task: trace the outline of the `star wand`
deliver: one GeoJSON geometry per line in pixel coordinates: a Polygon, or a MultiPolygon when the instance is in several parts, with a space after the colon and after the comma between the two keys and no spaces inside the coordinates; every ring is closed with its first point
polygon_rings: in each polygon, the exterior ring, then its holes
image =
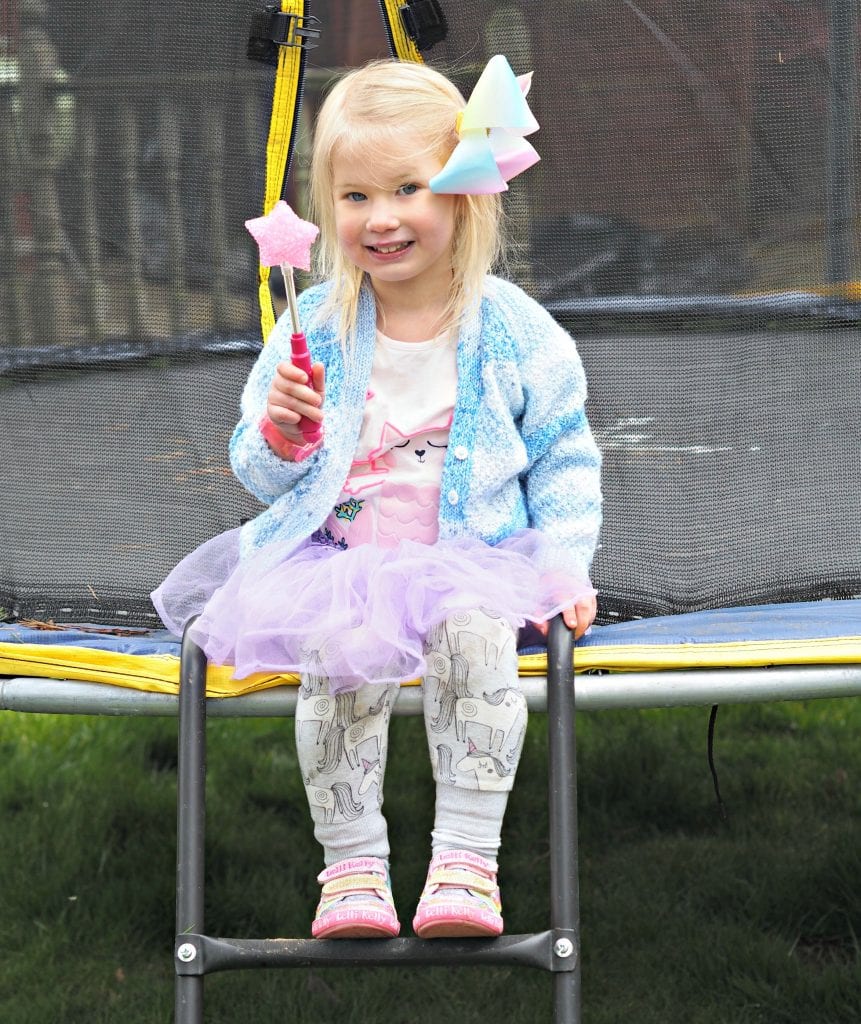
{"type": "MultiPolygon", "coordinates": [[[[306,337],[300,325],[293,271],[294,267],[310,271],[310,249],[320,230],[313,224],[298,217],[286,202],[279,200],[267,215],[245,221],[245,226],[258,244],[261,264],[265,266],[279,266],[284,280],[292,327],[291,344],[292,364],[306,373],[310,387],[312,378],[312,365],[306,337]]],[[[321,437],[321,426],[306,417],[301,417],[299,427],[307,444],[315,442],[321,437]]]]}

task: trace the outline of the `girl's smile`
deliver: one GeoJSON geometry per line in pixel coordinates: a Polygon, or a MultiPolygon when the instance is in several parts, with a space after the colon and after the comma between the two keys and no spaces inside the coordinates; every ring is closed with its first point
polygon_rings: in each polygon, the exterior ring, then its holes
{"type": "Polygon", "coordinates": [[[368,250],[376,257],[384,262],[398,258],[405,253],[414,244],[410,240],[405,242],[391,243],[384,245],[380,244],[376,245],[367,246],[368,250]]]}

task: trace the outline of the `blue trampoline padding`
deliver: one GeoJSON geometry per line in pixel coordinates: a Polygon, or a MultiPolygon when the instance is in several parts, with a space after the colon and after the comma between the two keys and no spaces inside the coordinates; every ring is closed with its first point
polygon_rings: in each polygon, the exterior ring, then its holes
{"type": "MultiPolygon", "coordinates": [[[[577,672],[652,672],[677,669],[753,667],[767,665],[810,665],[861,664],[861,598],[849,600],[738,607],[667,616],[593,627],[589,636],[578,642],[574,661],[577,672]]],[[[37,629],[14,624],[0,624],[0,675],[42,677],[107,683],[158,692],[178,692],[180,639],[164,630],[141,630],[125,637],[106,627],[77,625],[64,629],[37,629]]],[[[296,675],[267,673],[234,680],[230,666],[208,666],[207,694],[221,698],[298,681],[296,675]]],[[[545,676],[547,655],[543,647],[532,646],[520,648],[520,675],[545,676]]]]}
{"type": "Polygon", "coordinates": [[[95,624],[81,624],[85,629],[71,625],[63,629],[37,629],[13,623],[0,624],[0,643],[21,644],[37,644],[51,646],[72,646],[135,655],[178,655],[181,645],[179,638],[165,629],[137,630],[133,636],[119,636],[106,632],[96,633],[88,630],[110,630],[114,627],[95,624]]]}
{"type": "Polygon", "coordinates": [[[642,619],[593,628],[589,636],[581,642],[582,647],[623,644],[702,644],[793,641],[861,637],[861,598],[835,601],[805,602],[733,607],[642,619]]]}

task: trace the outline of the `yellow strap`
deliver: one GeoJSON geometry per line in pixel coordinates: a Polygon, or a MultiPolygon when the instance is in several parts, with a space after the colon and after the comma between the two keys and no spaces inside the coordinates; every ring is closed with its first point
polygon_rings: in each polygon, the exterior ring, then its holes
{"type": "MultiPolygon", "coordinates": [[[[270,211],[281,197],[298,117],[298,105],[305,54],[301,46],[280,46],[275,81],[266,153],[266,171],[263,215],[270,211]]],[[[261,326],[264,343],[268,338],[275,323],[275,314],[269,284],[270,268],[260,265],[259,270],[259,283],[258,292],[261,315],[261,326]]],[[[306,0],[281,0],[281,12],[301,18],[305,16],[306,0]]]]}
{"type": "Polygon", "coordinates": [[[374,891],[387,889],[385,880],[378,875],[366,874],[347,874],[325,883],[322,888],[321,895],[327,897],[358,890],[369,890],[374,891]]]}
{"type": "Polygon", "coordinates": [[[495,881],[469,871],[446,869],[436,869],[427,879],[427,885],[451,885],[491,895],[497,887],[495,881]]]}
{"type": "Polygon", "coordinates": [[[423,58],[411,37],[407,34],[400,16],[399,9],[403,4],[403,0],[383,0],[381,7],[393,54],[401,60],[423,63],[423,58]]]}

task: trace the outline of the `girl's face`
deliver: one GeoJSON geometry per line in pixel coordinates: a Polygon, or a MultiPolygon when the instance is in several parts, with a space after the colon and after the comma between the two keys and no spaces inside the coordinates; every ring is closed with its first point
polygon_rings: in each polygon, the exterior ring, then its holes
{"type": "Polygon", "coordinates": [[[421,286],[423,290],[437,287],[448,294],[452,278],[452,255],[456,207],[455,196],[433,194],[427,183],[442,167],[442,161],[431,155],[407,156],[394,159],[382,156],[378,161],[343,156],[336,152],[333,162],[333,196],[337,236],[344,253],[359,268],[368,273],[377,291],[392,285],[421,286]]]}

